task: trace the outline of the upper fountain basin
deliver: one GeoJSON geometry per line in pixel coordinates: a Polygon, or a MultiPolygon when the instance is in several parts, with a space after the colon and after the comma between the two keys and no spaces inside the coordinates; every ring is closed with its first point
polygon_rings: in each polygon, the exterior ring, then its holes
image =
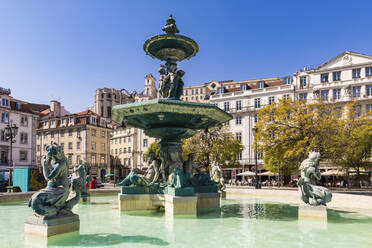
{"type": "Polygon", "coordinates": [[[190,59],[191,57],[195,56],[198,51],[198,47],[197,43],[193,40],[187,37],[182,35],[172,34],[164,34],[160,35],[157,35],[149,39],[144,43],[143,48],[146,53],[152,57],[164,61],[181,61],[186,59],[190,59]]]}

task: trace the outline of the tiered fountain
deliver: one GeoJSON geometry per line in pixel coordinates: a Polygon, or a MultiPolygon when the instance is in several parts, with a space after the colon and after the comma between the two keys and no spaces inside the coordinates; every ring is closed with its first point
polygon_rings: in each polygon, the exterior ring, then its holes
{"type": "Polygon", "coordinates": [[[124,127],[128,126],[143,129],[146,135],[160,139],[160,161],[150,154],[150,167],[145,173],[138,169],[134,168],[127,178],[119,184],[123,188],[119,195],[120,209],[125,211],[136,210],[149,210],[164,205],[166,213],[195,215],[198,209],[205,208],[220,208],[220,203],[218,189],[216,185],[210,178],[208,173],[203,173],[193,164],[193,154],[184,162],[182,158],[182,144],[181,139],[191,137],[199,130],[204,130],[231,120],[232,116],[213,105],[180,101],[183,90],[183,79],[184,71],[177,69],[177,62],[194,57],[198,51],[198,46],[196,42],[186,36],[178,35],[179,31],[171,15],[167,20],[163,30],[166,34],[156,35],[145,42],[143,48],[147,54],[166,63],[159,68],[160,77],[159,82],[159,94],[161,98],[147,101],[114,106],[112,113],[112,119],[124,127]]]}

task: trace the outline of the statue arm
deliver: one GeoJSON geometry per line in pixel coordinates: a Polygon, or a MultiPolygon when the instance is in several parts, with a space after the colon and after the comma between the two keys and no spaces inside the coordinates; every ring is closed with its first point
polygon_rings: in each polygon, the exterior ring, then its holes
{"type": "Polygon", "coordinates": [[[44,174],[44,175],[48,181],[49,180],[54,179],[59,173],[61,169],[61,164],[59,163],[55,164],[58,165],[50,171],[49,170],[47,174],[44,174]]]}
{"type": "Polygon", "coordinates": [[[154,161],[154,164],[152,165],[154,169],[155,174],[151,183],[149,184],[150,186],[154,184],[158,179],[160,174],[159,167],[160,166],[157,166],[153,165],[158,163],[154,161]]]}

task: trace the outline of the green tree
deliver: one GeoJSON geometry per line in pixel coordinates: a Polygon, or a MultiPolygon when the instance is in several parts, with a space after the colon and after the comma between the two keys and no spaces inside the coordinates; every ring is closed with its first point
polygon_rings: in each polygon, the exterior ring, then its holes
{"type": "Polygon", "coordinates": [[[160,159],[160,153],[159,155],[160,149],[160,144],[159,146],[158,142],[154,142],[150,144],[150,145],[145,153],[146,158],[148,158],[148,154],[151,152],[155,153],[156,158],[159,159],[160,159]]]}
{"type": "Polygon", "coordinates": [[[334,138],[332,146],[330,148],[330,157],[334,163],[342,167],[346,171],[356,171],[358,179],[360,174],[361,169],[367,170],[372,167],[372,163],[370,159],[372,156],[371,152],[372,148],[372,116],[371,112],[365,113],[359,117],[360,106],[356,106],[355,104],[349,104],[345,106],[343,118],[340,119],[337,124],[337,133],[334,138]]]}
{"type": "Polygon", "coordinates": [[[188,154],[195,153],[195,161],[199,166],[205,168],[203,169],[209,170],[212,163],[218,164],[221,168],[232,167],[236,167],[240,166],[236,156],[243,150],[243,146],[240,141],[236,139],[232,133],[228,131],[226,127],[215,127],[208,130],[207,132],[203,131],[199,132],[194,136],[190,138],[184,140],[183,151],[183,157],[186,161],[188,154]]]}
{"type": "Polygon", "coordinates": [[[264,153],[264,168],[275,173],[280,167],[280,174],[289,175],[293,172],[298,170],[300,163],[308,156],[308,152],[311,150],[320,152],[323,158],[328,156],[328,151],[336,132],[336,125],[338,118],[337,112],[338,110],[335,106],[321,102],[311,104],[307,104],[302,101],[294,101],[282,99],[277,103],[271,104],[258,111],[258,121],[255,128],[255,141],[254,146],[260,151],[264,153]]]}

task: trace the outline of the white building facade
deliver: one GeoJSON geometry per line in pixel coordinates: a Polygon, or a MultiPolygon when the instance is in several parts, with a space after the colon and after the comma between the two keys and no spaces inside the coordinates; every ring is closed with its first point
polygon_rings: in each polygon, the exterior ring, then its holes
{"type": "Polygon", "coordinates": [[[28,103],[15,99],[10,96],[11,91],[8,89],[0,88],[0,162],[0,171],[7,171],[11,161],[14,168],[28,167],[36,167],[36,128],[38,115],[32,111],[28,103]],[[10,152],[10,140],[7,140],[5,130],[8,124],[11,126],[15,124],[18,128],[17,133],[12,144],[12,152],[10,152]]]}

